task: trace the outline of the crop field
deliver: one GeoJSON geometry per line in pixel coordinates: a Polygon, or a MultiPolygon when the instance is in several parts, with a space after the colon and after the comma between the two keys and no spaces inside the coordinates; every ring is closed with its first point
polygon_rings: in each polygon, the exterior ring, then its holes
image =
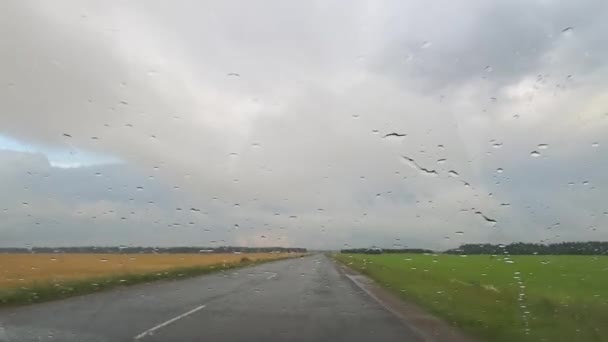
{"type": "Polygon", "coordinates": [[[407,300],[416,303],[473,335],[489,341],[608,341],[608,256],[502,256],[476,255],[472,256],[413,254],[385,254],[381,255],[337,254],[336,259],[369,276],[407,300]]]}
{"type": "Polygon", "coordinates": [[[118,285],[123,285],[160,279],[174,278],[206,273],[220,269],[224,269],[293,256],[294,254],[251,253],[235,254],[87,254],[80,253],[67,254],[0,254],[0,304],[23,304],[90,292],[118,285]]]}

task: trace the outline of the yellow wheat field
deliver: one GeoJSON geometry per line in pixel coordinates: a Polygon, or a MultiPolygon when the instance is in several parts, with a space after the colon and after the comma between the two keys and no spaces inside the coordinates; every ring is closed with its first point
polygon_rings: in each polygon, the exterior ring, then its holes
{"type": "Polygon", "coordinates": [[[290,254],[253,253],[229,254],[0,254],[0,288],[15,288],[34,283],[50,283],[64,281],[133,273],[142,273],[162,271],[174,268],[194,266],[205,266],[238,263],[245,257],[252,261],[283,258],[290,254]]]}

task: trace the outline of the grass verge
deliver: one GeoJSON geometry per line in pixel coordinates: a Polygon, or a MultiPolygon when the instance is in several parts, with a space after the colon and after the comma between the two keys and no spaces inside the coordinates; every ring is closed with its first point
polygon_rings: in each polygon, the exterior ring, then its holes
{"type": "Polygon", "coordinates": [[[449,255],[399,254],[372,255],[338,254],[334,258],[350,267],[370,277],[402,298],[417,304],[474,336],[491,341],[608,341],[608,280],[608,256],[498,256],[480,255],[464,257],[449,255]]]}
{"type": "Polygon", "coordinates": [[[182,279],[212,273],[256,265],[264,263],[293,258],[301,256],[292,256],[283,258],[254,260],[244,257],[238,262],[227,263],[207,266],[194,266],[173,268],[162,271],[139,273],[124,273],[84,279],[63,281],[54,283],[44,282],[35,282],[19,288],[0,289],[0,306],[7,306],[26,305],[97,292],[121,286],[126,286],[163,280],[176,279],[182,279]]]}

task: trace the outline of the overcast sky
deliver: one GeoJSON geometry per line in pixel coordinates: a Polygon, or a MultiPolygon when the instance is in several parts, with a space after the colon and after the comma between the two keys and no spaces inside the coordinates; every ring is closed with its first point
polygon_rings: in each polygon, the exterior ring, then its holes
{"type": "Polygon", "coordinates": [[[334,248],[356,246],[450,248],[466,242],[554,241],[608,240],[608,26],[606,1],[507,1],[212,1],[14,1],[0,3],[0,246],[123,245],[270,245],[334,248]]]}

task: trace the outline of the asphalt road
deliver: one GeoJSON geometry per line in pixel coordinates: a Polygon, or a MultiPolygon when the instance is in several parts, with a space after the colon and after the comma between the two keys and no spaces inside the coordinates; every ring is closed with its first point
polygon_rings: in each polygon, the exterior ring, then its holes
{"type": "Polygon", "coordinates": [[[0,310],[0,341],[142,341],[266,341],[420,341],[416,334],[400,320],[367,295],[339,271],[331,260],[321,255],[281,261],[182,280],[145,284],[30,306],[0,310]]]}

